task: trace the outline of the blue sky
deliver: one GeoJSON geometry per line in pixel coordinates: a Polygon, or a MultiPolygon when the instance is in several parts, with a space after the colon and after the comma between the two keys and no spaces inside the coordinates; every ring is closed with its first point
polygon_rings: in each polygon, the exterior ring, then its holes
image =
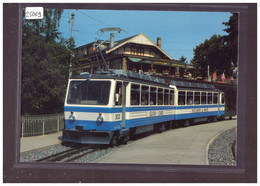
{"type": "Polygon", "coordinates": [[[99,29],[111,27],[119,27],[127,32],[127,33],[122,32],[115,35],[115,40],[119,40],[128,37],[143,33],[155,43],[158,36],[162,38],[162,48],[168,55],[177,60],[182,56],[186,57],[189,62],[193,57],[193,49],[198,45],[215,34],[222,35],[228,34],[222,30],[225,28],[222,22],[227,22],[232,14],[228,12],[191,12],[169,11],[130,11],[126,10],[122,11],[116,10],[64,10],[60,24],[60,30],[64,38],[69,38],[71,33],[71,22],[69,22],[72,11],[75,15],[74,24],[74,30],[73,34],[77,47],[94,41],[96,38],[101,39],[107,39],[110,33],[96,34],[99,29]]]}

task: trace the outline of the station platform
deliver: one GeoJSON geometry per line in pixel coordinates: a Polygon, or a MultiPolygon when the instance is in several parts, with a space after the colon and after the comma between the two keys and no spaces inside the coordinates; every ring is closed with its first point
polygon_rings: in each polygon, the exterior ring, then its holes
{"type": "MultiPolygon", "coordinates": [[[[210,123],[196,125],[180,128],[168,130],[161,133],[154,134],[149,136],[127,144],[115,149],[115,150],[94,162],[91,163],[107,163],[140,164],[172,164],[195,165],[208,165],[208,149],[210,145],[218,135],[230,129],[237,127],[237,121],[235,117],[234,119],[210,123]]],[[[34,137],[27,137],[21,138],[20,145],[20,152],[36,151],[38,149],[62,143],[58,139],[62,134],[62,132],[52,134],[34,137]]]]}
{"type": "Polygon", "coordinates": [[[52,134],[39,136],[27,137],[20,138],[20,153],[26,152],[29,151],[35,150],[46,147],[58,144],[62,143],[60,142],[62,141],[58,140],[58,137],[62,136],[62,132],[57,132],[52,134]]]}
{"type": "Polygon", "coordinates": [[[164,132],[152,135],[139,140],[135,141],[113,151],[95,162],[93,163],[112,163],[135,164],[168,164],[191,165],[208,165],[208,149],[210,145],[218,135],[230,129],[237,127],[237,122],[236,118],[231,120],[226,120],[217,122],[195,125],[187,127],[168,130],[164,132]]]}

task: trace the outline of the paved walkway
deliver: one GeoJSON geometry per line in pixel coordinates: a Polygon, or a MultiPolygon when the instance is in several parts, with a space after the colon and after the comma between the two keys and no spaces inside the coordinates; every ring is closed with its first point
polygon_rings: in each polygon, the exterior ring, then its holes
{"type": "Polygon", "coordinates": [[[60,136],[62,136],[62,132],[57,132],[59,133],[55,133],[47,135],[38,136],[32,137],[28,137],[20,138],[20,150],[21,154],[23,152],[34,150],[41,148],[46,147],[57,144],[58,144],[62,141],[58,140],[59,135],[60,136]]]}
{"type": "Polygon", "coordinates": [[[162,133],[152,135],[129,144],[107,155],[95,162],[96,163],[110,163],[151,164],[177,164],[200,165],[207,165],[207,153],[208,147],[211,142],[217,135],[229,129],[233,128],[237,126],[237,120],[228,120],[206,124],[202,124],[188,127],[184,128],[175,129],[166,131],[162,133]]]}
{"type": "MultiPolygon", "coordinates": [[[[95,162],[96,163],[125,163],[136,164],[134,163],[143,164],[177,164],[200,165],[207,165],[207,148],[217,135],[227,130],[237,126],[237,120],[233,119],[234,120],[228,120],[206,124],[202,124],[188,127],[169,130],[162,133],[155,134],[133,142],[119,148],[95,162]]],[[[34,150],[61,143],[57,138],[63,134],[60,132],[52,134],[34,137],[29,137],[21,138],[21,144],[20,149],[21,153],[28,151],[34,150]]]]}

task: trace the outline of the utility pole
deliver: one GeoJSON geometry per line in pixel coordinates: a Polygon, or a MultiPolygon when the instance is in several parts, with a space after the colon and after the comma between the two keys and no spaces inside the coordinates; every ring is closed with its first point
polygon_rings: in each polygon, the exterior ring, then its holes
{"type": "Polygon", "coordinates": [[[210,75],[209,70],[210,68],[208,63],[207,68],[207,76],[209,82],[210,80],[210,75]]]}
{"type": "Polygon", "coordinates": [[[72,11],[71,18],[71,40],[73,37],[73,31],[74,21],[74,17],[75,15],[72,11]]]}
{"type": "MultiPolygon", "coordinates": [[[[73,33],[74,19],[75,14],[72,12],[71,17],[71,34],[70,43],[72,46],[73,37],[73,33]]],[[[72,51],[70,51],[71,53],[70,63],[69,68],[69,79],[72,75],[72,51]]],[[[73,49],[71,48],[70,48],[71,50],[73,49]]]]}

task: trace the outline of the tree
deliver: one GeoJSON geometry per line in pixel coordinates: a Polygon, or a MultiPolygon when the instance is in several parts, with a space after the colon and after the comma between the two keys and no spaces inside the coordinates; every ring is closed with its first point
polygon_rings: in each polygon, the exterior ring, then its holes
{"type": "Polygon", "coordinates": [[[207,78],[207,70],[208,64],[210,69],[210,75],[216,71],[218,75],[226,72],[224,73],[230,76],[232,75],[232,65],[237,66],[237,46],[238,40],[237,42],[238,37],[237,33],[238,19],[238,14],[233,13],[228,22],[223,22],[223,24],[228,27],[223,30],[229,34],[224,36],[217,35],[213,35],[210,39],[206,39],[204,42],[197,46],[193,49],[194,55],[193,60],[192,58],[191,63],[195,69],[196,75],[202,76],[203,78],[207,78]]]}
{"type": "Polygon", "coordinates": [[[238,15],[237,13],[233,13],[228,22],[225,22],[221,23],[228,27],[223,30],[228,33],[228,35],[224,35],[223,38],[226,43],[227,49],[227,57],[232,61],[235,66],[237,66],[237,62],[238,46],[238,15]]]}
{"type": "Polygon", "coordinates": [[[45,114],[62,112],[64,103],[67,82],[69,71],[69,63],[71,59],[71,46],[70,42],[61,37],[58,31],[59,23],[60,17],[61,19],[62,10],[51,10],[45,9],[44,14],[45,15],[43,20],[23,20],[23,27],[22,50],[22,84],[21,88],[22,92],[21,98],[22,114],[45,114]]]}
{"type": "Polygon", "coordinates": [[[184,66],[188,65],[188,62],[186,57],[182,56],[179,58],[179,60],[181,63],[182,64],[186,65],[184,66]]]}
{"type": "Polygon", "coordinates": [[[227,57],[226,47],[224,43],[223,37],[219,35],[213,35],[209,40],[207,39],[193,50],[194,52],[194,56],[192,60],[191,59],[191,63],[195,69],[196,73],[197,76],[201,76],[204,78],[208,77],[207,76],[207,72],[208,68],[209,65],[209,73],[212,74],[217,70],[217,74],[223,73],[223,71],[230,72],[230,63],[227,57]]]}
{"type": "Polygon", "coordinates": [[[59,24],[59,23],[63,10],[59,9],[52,9],[54,10],[49,9],[45,9],[44,12],[44,19],[40,20],[27,20],[24,16],[23,25],[23,42],[25,42],[30,39],[33,35],[39,36],[43,36],[44,37],[46,41],[53,41],[57,39],[59,39],[60,33],[58,32],[59,24]]]}

